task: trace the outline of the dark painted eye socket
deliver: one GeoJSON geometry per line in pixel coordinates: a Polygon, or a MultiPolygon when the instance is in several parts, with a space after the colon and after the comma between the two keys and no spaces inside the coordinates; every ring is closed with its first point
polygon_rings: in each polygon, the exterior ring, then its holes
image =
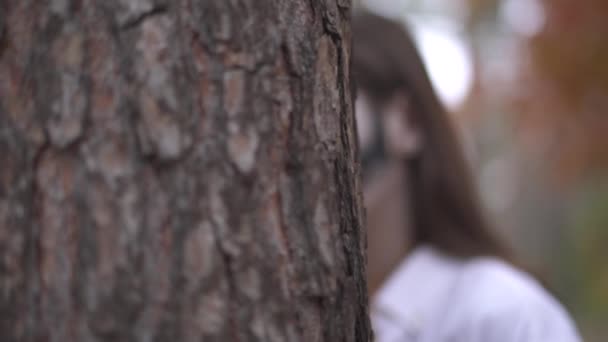
{"type": "Polygon", "coordinates": [[[387,158],[386,148],[384,142],[384,134],[379,115],[372,115],[373,125],[373,136],[371,142],[365,146],[361,146],[361,156],[362,174],[364,180],[368,179],[375,169],[382,166],[386,162],[387,158]]]}

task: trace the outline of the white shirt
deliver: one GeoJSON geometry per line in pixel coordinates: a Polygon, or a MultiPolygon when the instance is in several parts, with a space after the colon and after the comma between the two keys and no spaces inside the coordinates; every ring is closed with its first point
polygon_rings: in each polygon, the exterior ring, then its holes
{"type": "Polygon", "coordinates": [[[371,316],[376,342],[541,342],[577,342],[581,339],[572,321],[562,306],[541,287],[533,278],[496,258],[486,257],[463,261],[447,256],[428,246],[417,248],[406,258],[372,299],[371,316]]]}

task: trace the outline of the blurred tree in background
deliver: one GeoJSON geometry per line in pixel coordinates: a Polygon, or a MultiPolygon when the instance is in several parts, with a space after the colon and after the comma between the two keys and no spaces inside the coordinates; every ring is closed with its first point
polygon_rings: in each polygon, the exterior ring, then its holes
{"type": "Polygon", "coordinates": [[[529,41],[531,55],[530,86],[535,88],[531,92],[537,99],[522,98],[526,119],[552,125],[554,148],[550,151],[559,180],[568,184],[584,182],[584,186],[580,193],[564,250],[570,252],[574,263],[561,278],[572,278],[571,287],[566,289],[571,295],[577,312],[594,327],[606,329],[603,323],[608,315],[608,269],[605,265],[608,255],[605,244],[608,239],[608,192],[606,172],[608,168],[608,28],[608,2],[601,0],[568,1],[564,0],[544,0],[546,15],[546,24],[543,31],[529,41]]]}
{"type": "MultiPolygon", "coordinates": [[[[498,98],[473,101],[491,103],[480,111],[496,111],[496,102],[510,124],[510,141],[507,145],[516,145],[521,159],[519,182],[525,184],[537,183],[532,190],[522,191],[520,204],[504,214],[519,216],[519,241],[532,237],[532,242],[527,248],[541,248],[541,264],[547,268],[552,286],[573,312],[588,340],[604,340],[606,329],[601,322],[608,316],[608,270],[603,263],[608,257],[605,243],[608,239],[608,178],[606,172],[608,168],[608,74],[608,2],[601,0],[570,1],[566,0],[469,0],[470,11],[469,24],[474,36],[487,36],[488,23],[494,23],[494,30],[501,31],[500,16],[505,7],[527,3],[517,15],[525,17],[530,15],[530,3],[537,3],[542,10],[538,32],[523,34],[511,33],[511,40],[519,49],[507,92],[498,93],[498,98]],[[530,233],[538,230],[537,239],[530,233]],[[526,161],[536,166],[525,166],[526,161]],[[532,227],[543,224],[544,228],[532,227]]],[[[493,92],[485,90],[480,93],[485,96],[493,92]]]]}
{"type": "MultiPolygon", "coordinates": [[[[601,0],[584,0],[575,2],[566,0],[529,0],[529,4],[537,2],[543,7],[542,29],[530,37],[519,37],[523,48],[522,60],[518,62],[517,76],[513,85],[514,91],[508,99],[514,107],[510,110],[517,113],[517,127],[525,142],[545,147],[541,150],[551,162],[548,171],[557,177],[556,181],[567,184],[589,177],[598,177],[608,166],[608,116],[605,111],[608,103],[608,22],[605,17],[608,12],[608,2],[601,0]]],[[[526,0],[469,0],[469,24],[475,40],[475,34],[487,36],[488,22],[494,22],[494,30],[500,30],[499,12],[506,3],[520,3],[526,0]]]]}
{"type": "MultiPolygon", "coordinates": [[[[546,22],[543,30],[528,42],[531,54],[530,67],[524,70],[522,84],[528,85],[523,88],[521,99],[526,120],[552,126],[554,146],[551,152],[556,163],[556,170],[563,181],[570,181],[593,176],[608,167],[608,114],[608,44],[608,2],[601,0],[583,0],[574,2],[565,0],[544,0],[544,5],[546,16],[546,22]]],[[[534,128],[534,124],[530,123],[524,126],[534,128]]]]}

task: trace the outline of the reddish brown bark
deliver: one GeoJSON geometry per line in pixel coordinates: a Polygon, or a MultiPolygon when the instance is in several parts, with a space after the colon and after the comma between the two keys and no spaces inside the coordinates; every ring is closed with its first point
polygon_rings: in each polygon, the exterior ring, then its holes
{"type": "Polygon", "coordinates": [[[360,197],[349,71],[350,49],[349,2],[292,0],[261,1],[73,0],[13,0],[0,2],[0,341],[369,341],[360,197]]]}

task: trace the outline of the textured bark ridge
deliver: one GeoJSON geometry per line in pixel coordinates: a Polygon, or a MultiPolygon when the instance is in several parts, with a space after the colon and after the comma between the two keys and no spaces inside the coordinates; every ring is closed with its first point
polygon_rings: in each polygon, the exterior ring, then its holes
{"type": "Polygon", "coordinates": [[[103,0],[6,0],[0,2],[0,341],[370,341],[364,272],[362,216],[349,65],[350,51],[349,0],[103,0]]]}

